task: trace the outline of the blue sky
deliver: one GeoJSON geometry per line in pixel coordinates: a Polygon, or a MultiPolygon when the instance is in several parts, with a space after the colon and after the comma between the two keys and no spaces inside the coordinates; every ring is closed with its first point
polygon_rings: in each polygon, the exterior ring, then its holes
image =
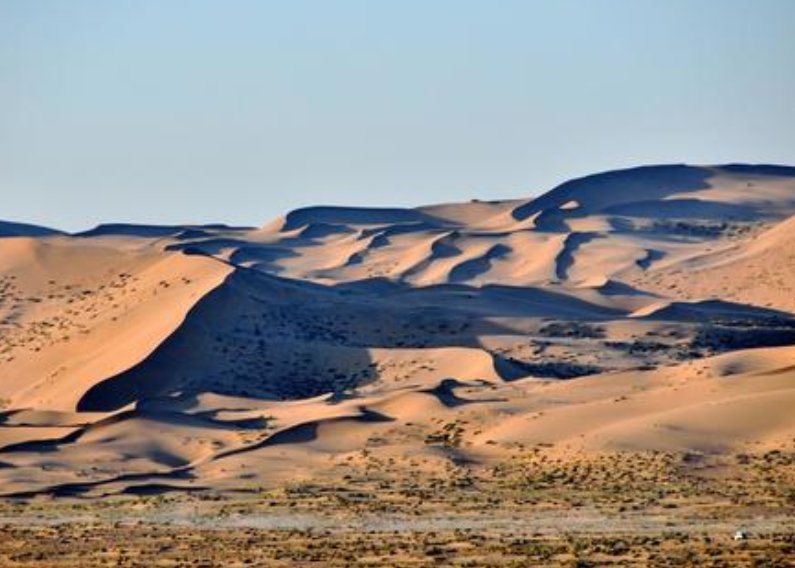
{"type": "Polygon", "coordinates": [[[104,221],[260,224],[290,209],[309,204],[412,205],[439,202],[535,195],[569,178],[618,167],[665,162],[714,163],[733,161],[795,164],[795,1],[714,0],[451,1],[215,0],[0,0],[0,218],[77,230],[104,221]]]}

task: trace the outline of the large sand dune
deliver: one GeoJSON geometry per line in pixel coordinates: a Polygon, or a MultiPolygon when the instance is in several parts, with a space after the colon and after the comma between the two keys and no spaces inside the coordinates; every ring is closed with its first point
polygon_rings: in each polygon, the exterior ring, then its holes
{"type": "Polygon", "coordinates": [[[439,468],[448,462],[490,464],[519,447],[540,445],[560,453],[643,450],[713,453],[781,447],[795,440],[795,168],[735,165],[716,167],[673,165],[610,172],[570,181],[535,199],[451,204],[408,209],[316,207],[298,210],[255,229],[222,225],[146,226],[111,224],[74,235],[13,223],[0,223],[0,490],[6,495],[46,493],[93,495],[129,491],[156,483],[170,487],[232,489],[273,484],[360,459],[362,449],[439,468]]]}

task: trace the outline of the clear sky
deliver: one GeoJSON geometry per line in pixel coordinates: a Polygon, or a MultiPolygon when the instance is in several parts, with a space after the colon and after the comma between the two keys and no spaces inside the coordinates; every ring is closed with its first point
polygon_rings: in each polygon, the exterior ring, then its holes
{"type": "Polygon", "coordinates": [[[712,163],[735,161],[795,164],[795,0],[583,0],[579,1],[441,0],[280,0],[0,0],[0,218],[78,230],[102,221],[262,223],[290,209],[309,204],[404,205],[534,195],[569,178],[618,167],[667,162],[712,163]]]}

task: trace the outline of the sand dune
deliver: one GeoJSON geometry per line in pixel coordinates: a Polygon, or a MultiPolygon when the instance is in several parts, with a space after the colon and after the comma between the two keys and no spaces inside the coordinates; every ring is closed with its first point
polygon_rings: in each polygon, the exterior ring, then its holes
{"type": "Polygon", "coordinates": [[[44,227],[29,224],[9,222],[0,220],[0,237],[34,237],[47,236],[59,234],[59,231],[44,227]]]}
{"type": "Polygon", "coordinates": [[[96,495],[126,491],[156,483],[171,487],[229,489],[266,486],[360,460],[362,449],[438,467],[447,462],[491,465],[519,448],[540,445],[558,453],[649,450],[718,453],[782,447],[795,439],[795,367],[791,364],[795,342],[795,168],[735,165],[710,167],[676,165],[638,168],[578,178],[533,199],[436,205],[414,209],[315,207],[297,210],[258,228],[205,225],[152,226],[108,224],[74,235],[13,223],[0,223],[0,483],[3,494],[96,495]]]}
{"type": "Polygon", "coordinates": [[[722,247],[714,251],[694,256],[686,262],[668,267],[660,272],[638,275],[635,280],[636,284],[651,290],[667,289],[669,294],[677,297],[692,296],[724,298],[739,302],[791,312],[795,311],[795,240],[795,216],[784,221],[748,239],[722,247]]]}

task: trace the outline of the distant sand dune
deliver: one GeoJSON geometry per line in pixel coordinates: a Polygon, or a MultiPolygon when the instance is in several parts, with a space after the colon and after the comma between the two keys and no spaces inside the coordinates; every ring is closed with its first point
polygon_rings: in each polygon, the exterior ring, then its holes
{"type": "Polygon", "coordinates": [[[294,211],[259,228],[206,225],[147,226],[109,223],[74,236],[17,223],[0,223],[0,485],[4,495],[91,495],[143,491],[148,487],[230,489],[267,486],[361,459],[362,450],[442,468],[442,463],[493,464],[520,447],[540,446],[559,453],[654,450],[720,453],[780,448],[795,439],[795,168],[736,165],[709,167],[675,165],[636,168],[574,179],[535,199],[447,204],[410,209],[312,207],[294,211]]]}

